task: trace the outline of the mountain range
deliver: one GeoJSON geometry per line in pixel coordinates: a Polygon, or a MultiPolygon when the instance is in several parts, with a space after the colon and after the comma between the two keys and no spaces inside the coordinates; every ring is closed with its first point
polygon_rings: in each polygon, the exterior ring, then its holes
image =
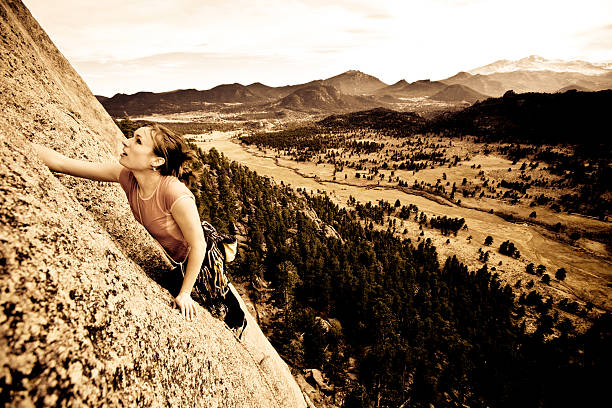
{"type": "Polygon", "coordinates": [[[356,112],[330,115],[315,123],[327,129],[370,129],[394,131],[400,134],[443,134],[449,136],[469,135],[478,137],[487,142],[518,142],[536,144],[559,144],[568,143],[582,146],[581,154],[587,153],[592,158],[600,157],[609,158],[612,141],[609,137],[608,111],[612,101],[612,90],[585,92],[574,90],[568,90],[562,93],[537,93],[533,92],[520,94],[510,91],[498,98],[490,98],[454,112],[445,112],[435,117],[427,119],[413,112],[399,112],[383,108],[378,108],[356,112]]]}
{"type": "Polygon", "coordinates": [[[595,63],[578,60],[572,61],[565,61],[558,59],[551,60],[535,55],[530,56],[516,61],[504,60],[500,60],[484,66],[470,70],[469,73],[474,75],[479,74],[486,75],[494,73],[520,71],[538,71],[575,72],[590,75],[606,74],[612,67],[612,62],[595,63]]]}
{"type": "Polygon", "coordinates": [[[185,89],[159,93],[141,92],[129,95],[119,93],[112,97],[96,96],[110,114],[115,117],[127,115],[134,116],[158,113],[171,113],[197,111],[291,111],[311,113],[340,113],[382,107],[398,110],[442,109],[452,107],[464,107],[491,97],[500,97],[509,90],[519,93],[532,92],[554,93],[574,89],[581,91],[596,91],[612,88],[612,63],[591,63],[583,61],[548,60],[536,55],[515,61],[501,60],[466,72],[462,71],[448,78],[436,81],[425,79],[409,83],[403,79],[390,85],[371,75],[355,70],[351,70],[329,78],[316,80],[301,84],[273,87],[257,82],[246,86],[238,83],[220,85],[208,90],[185,89]]]}

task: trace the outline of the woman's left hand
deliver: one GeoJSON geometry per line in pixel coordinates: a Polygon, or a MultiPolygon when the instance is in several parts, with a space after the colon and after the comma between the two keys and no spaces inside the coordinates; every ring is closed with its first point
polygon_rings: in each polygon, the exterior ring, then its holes
{"type": "Polygon", "coordinates": [[[196,303],[191,297],[189,293],[185,292],[181,292],[174,300],[176,305],[180,309],[181,313],[187,320],[191,320],[197,316],[197,310],[196,303]]]}

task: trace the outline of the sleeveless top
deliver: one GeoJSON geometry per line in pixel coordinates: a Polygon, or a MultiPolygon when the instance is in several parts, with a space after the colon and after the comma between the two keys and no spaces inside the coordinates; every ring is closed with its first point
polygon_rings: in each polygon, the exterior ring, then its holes
{"type": "Polygon", "coordinates": [[[144,198],[140,195],[136,178],[130,170],[123,168],[119,176],[119,182],[126,195],[135,219],[144,226],[147,231],[158,241],[174,263],[181,263],[187,258],[190,248],[171,213],[173,207],[180,200],[186,198],[195,199],[191,191],[177,178],[173,176],[162,176],[157,188],[150,197],[144,198]]]}

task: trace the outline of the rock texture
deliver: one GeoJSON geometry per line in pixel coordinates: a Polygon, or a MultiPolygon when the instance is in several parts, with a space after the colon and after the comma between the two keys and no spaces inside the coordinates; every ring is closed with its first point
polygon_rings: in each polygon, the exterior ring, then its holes
{"type": "Polygon", "coordinates": [[[240,343],[226,327],[202,308],[196,321],[186,322],[172,306],[172,296],[155,281],[166,268],[157,245],[132,218],[119,185],[53,175],[33,154],[30,142],[42,143],[72,157],[100,161],[115,161],[123,137],[89,89],[60,53],[20,1],[0,1],[0,400],[12,406],[165,406],[248,407],[301,407],[307,404],[288,369],[251,318],[246,338],[240,343]]]}

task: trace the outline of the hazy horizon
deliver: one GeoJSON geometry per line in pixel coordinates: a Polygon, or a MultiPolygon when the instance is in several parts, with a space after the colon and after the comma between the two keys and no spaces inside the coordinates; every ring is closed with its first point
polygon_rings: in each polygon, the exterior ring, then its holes
{"type": "Polygon", "coordinates": [[[589,0],[580,4],[548,1],[517,1],[507,5],[487,0],[434,0],[427,2],[384,1],[374,5],[364,0],[269,0],[254,2],[231,0],[222,3],[182,0],[172,3],[157,1],[124,3],[116,0],[76,6],[68,0],[24,0],[26,6],[95,94],[107,96],[142,91],[158,92],[192,88],[204,90],[225,83],[263,83],[270,86],[280,86],[327,78],[352,69],[372,75],[389,84],[402,80],[441,79],[503,59],[514,60],[536,55],[549,59],[582,60],[593,62],[612,61],[612,2],[589,0]]]}

